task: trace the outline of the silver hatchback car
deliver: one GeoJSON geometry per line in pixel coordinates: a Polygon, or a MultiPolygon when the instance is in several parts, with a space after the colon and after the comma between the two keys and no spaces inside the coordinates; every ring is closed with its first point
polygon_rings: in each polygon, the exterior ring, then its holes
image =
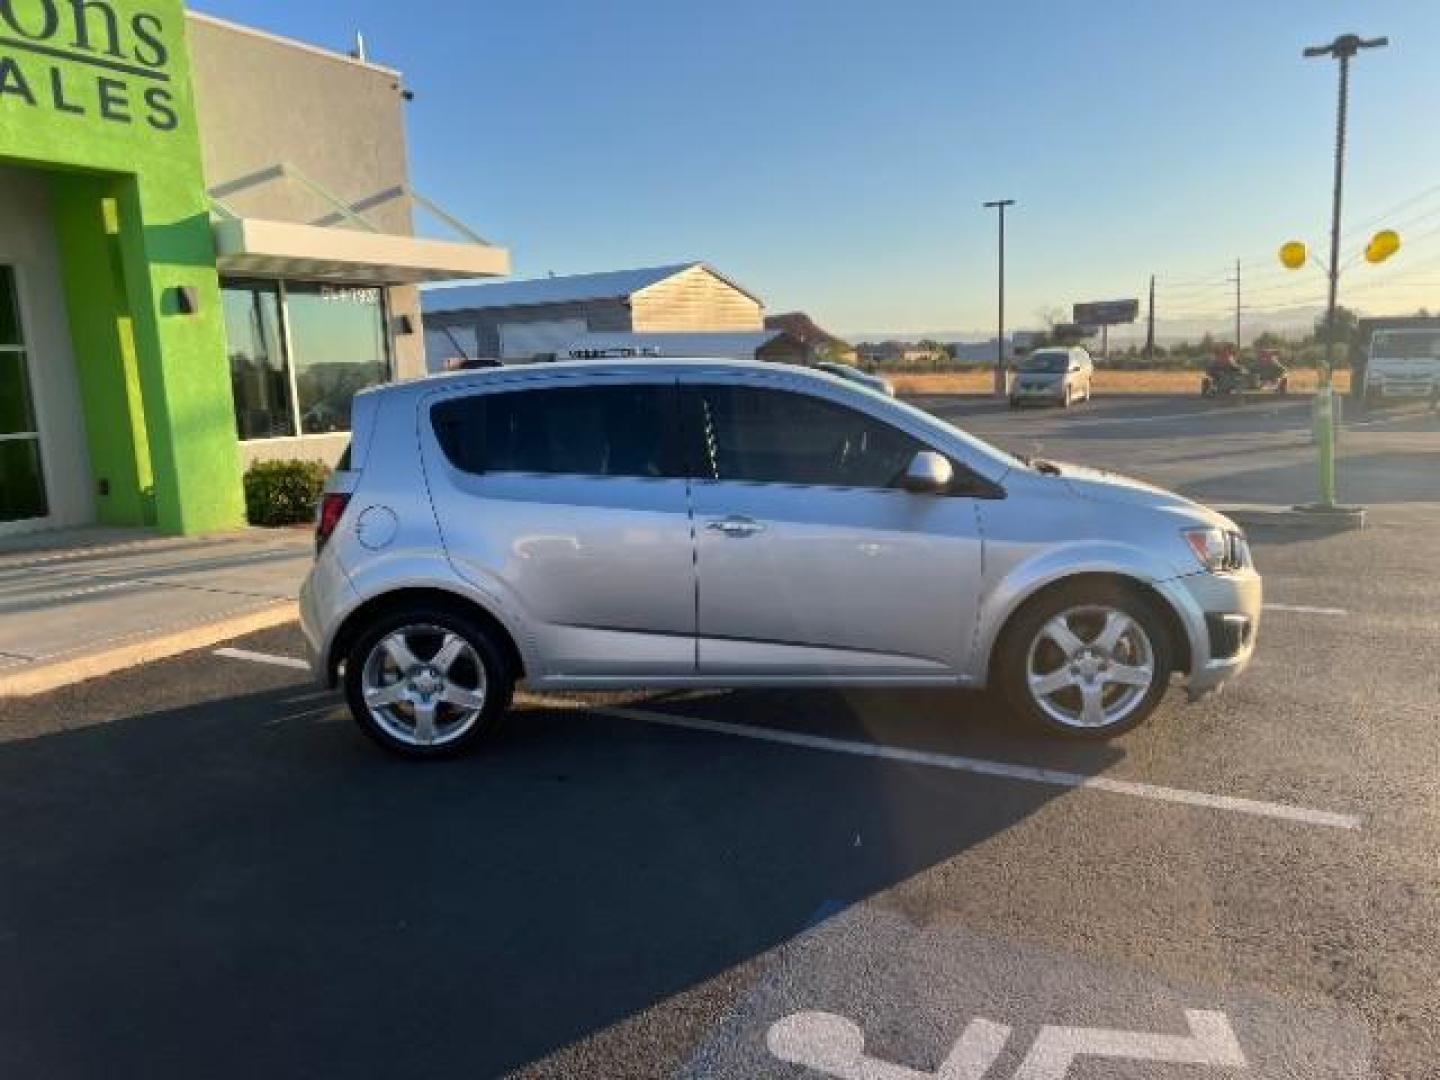
{"type": "Polygon", "coordinates": [[[360,726],[388,749],[416,757],[444,756],[474,745],[495,731],[518,680],[537,690],[765,686],[998,687],[1018,715],[1061,735],[1104,738],[1132,728],[1152,711],[1177,673],[1195,696],[1241,672],[1253,654],[1262,588],[1242,533],[1227,518],[1175,495],[1119,476],[1011,456],[916,408],[838,378],[797,367],[712,360],[565,363],[462,373],[368,390],[354,400],[352,444],[324,495],[317,532],[318,556],[301,593],[302,623],[314,671],[330,686],[340,682],[360,726]]]}

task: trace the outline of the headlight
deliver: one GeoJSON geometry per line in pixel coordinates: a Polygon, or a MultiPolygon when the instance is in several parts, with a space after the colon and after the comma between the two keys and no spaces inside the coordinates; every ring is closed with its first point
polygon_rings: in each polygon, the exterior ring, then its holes
{"type": "Polygon", "coordinates": [[[1214,573],[1238,570],[1248,566],[1250,560],[1248,546],[1243,535],[1237,532],[1229,532],[1215,526],[1186,530],[1182,533],[1200,564],[1208,571],[1214,573]]]}

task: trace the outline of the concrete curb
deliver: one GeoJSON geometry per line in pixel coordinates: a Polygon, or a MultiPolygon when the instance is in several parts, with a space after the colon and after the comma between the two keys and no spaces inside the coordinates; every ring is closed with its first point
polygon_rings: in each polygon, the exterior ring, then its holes
{"type": "Polygon", "coordinates": [[[0,672],[0,698],[30,696],[117,672],[127,668],[205,648],[236,637],[285,624],[298,618],[298,607],[294,601],[276,601],[258,609],[169,632],[164,631],[139,639],[92,649],[81,653],[24,665],[18,669],[0,672]]]}
{"type": "Polygon", "coordinates": [[[1227,506],[1220,505],[1213,508],[1247,529],[1256,528],[1304,528],[1331,532],[1364,529],[1366,514],[1362,507],[1338,506],[1331,509],[1308,506],[1289,506],[1266,504],[1238,504],[1227,506]]]}

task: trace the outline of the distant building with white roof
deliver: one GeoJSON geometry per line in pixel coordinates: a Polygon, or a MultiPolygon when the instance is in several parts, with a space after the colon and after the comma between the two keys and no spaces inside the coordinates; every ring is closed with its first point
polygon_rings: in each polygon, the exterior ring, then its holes
{"type": "Polygon", "coordinates": [[[764,306],[758,297],[701,261],[665,266],[427,290],[422,294],[428,363],[432,371],[454,366],[458,362],[522,362],[566,356],[575,342],[595,334],[692,334],[696,332],[764,333],[764,306]]]}

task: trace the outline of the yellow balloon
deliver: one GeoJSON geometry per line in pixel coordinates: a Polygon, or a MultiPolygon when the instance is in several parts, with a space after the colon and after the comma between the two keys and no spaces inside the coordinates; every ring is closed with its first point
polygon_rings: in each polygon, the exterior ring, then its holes
{"type": "Polygon", "coordinates": [[[1387,229],[1377,232],[1368,244],[1365,253],[1365,257],[1371,264],[1377,264],[1384,261],[1396,253],[1401,245],[1400,237],[1395,231],[1387,229]]]}
{"type": "Polygon", "coordinates": [[[1290,241],[1282,246],[1279,253],[1280,260],[1287,269],[1298,269],[1304,266],[1307,258],[1307,250],[1304,243],[1297,241],[1290,241]]]}

